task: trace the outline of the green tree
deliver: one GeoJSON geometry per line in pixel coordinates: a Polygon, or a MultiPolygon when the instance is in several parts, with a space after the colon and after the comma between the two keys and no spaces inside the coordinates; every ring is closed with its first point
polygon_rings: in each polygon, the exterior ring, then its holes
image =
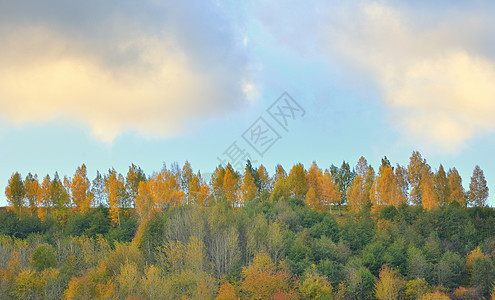
{"type": "Polygon", "coordinates": [[[341,200],[338,204],[339,204],[339,214],[341,214],[341,205],[347,203],[347,191],[352,184],[353,181],[356,174],[350,167],[349,163],[343,161],[343,162],[340,168],[333,165],[330,168],[330,173],[334,179],[334,181],[338,188],[340,194],[341,200]]]}
{"type": "Polygon", "coordinates": [[[57,262],[57,258],[55,249],[49,244],[42,244],[36,247],[31,256],[31,264],[36,270],[41,271],[47,268],[52,268],[56,266],[57,262]]]}
{"type": "Polygon", "coordinates": [[[473,174],[471,178],[470,189],[468,195],[469,205],[473,206],[484,207],[486,204],[487,199],[489,194],[489,190],[487,184],[484,174],[481,168],[477,164],[474,169],[473,174]]]}
{"type": "Polygon", "coordinates": [[[487,257],[488,256],[485,256],[475,259],[471,272],[471,285],[477,288],[480,293],[485,296],[489,295],[492,285],[495,279],[495,266],[491,258],[487,257]]]}

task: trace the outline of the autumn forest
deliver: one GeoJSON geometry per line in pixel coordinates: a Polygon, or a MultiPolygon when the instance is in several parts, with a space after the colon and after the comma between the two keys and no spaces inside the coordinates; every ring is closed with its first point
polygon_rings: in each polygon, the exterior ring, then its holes
{"type": "Polygon", "coordinates": [[[244,170],[236,171],[230,164],[216,167],[211,178],[205,178],[187,162],[182,167],[175,163],[152,174],[145,174],[141,168],[132,164],[125,175],[111,169],[89,180],[84,163],[71,176],[25,174],[13,173],[5,188],[8,206],[0,209],[0,299],[482,299],[495,299],[495,210],[487,206],[489,192],[482,168],[475,166],[467,190],[463,186],[463,181],[456,168],[431,167],[420,153],[414,151],[407,166],[392,163],[385,156],[375,169],[362,156],[356,164],[347,162],[327,167],[297,164],[286,170],[279,164],[271,174],[263,165],[255,166],[248,161],[244,170]]]}

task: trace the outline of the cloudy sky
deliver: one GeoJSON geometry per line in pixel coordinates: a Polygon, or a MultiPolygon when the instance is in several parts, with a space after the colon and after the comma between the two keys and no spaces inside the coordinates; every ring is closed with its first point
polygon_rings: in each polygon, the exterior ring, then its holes
{"type": "MultiPolygon", "coordinates": [[[[77,166],[86,163],[92,179],[98,170],[105,172],[112,166],[124,174],[131,163],[139,165],[149,174],[167,164],[189,160],[194,168],[209,172],[236,147],[258,164],[263,163],[272,172],[277,162],[288,168],[299,161],[308,166],[314,159],[323,169],[346,160],[354,165],[362,154],[376,167],[384,155],[394,163],[407,164],[412,150],[419,150],[435,170],[440,165],[459,168],[466,188],[474,166],[478,163],[484,171],[491,191],[495,194],[495,23],[491,14],[495,6],[487,1],[452,2],[408,1],[266,1],[190,1],[130,0],[118,1],[9,0],[0,2],[0,181],[5,186],[12,172],[28,173],[72,175],[77,166]],[[272,138],[266,137],[262,152],[249,144],[249,133],[261,123],[270,125],[272,138]],[[293,114],[280,124],[272,111],[278,107],[293,114]],[[292,97],[276,101],[285,91],[292,97]],[[298,109],[287,111],[287,104],[298,109]]],[[[0,205],[7,203],[2,192],[0,205]]]]}

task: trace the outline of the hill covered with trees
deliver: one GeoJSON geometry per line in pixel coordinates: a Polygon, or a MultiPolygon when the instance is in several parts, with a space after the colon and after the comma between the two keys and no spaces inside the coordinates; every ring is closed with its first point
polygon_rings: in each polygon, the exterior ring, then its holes
{"type": "Polygon", "coordinates": [[[13,174],[4,190],[10,206],[0,212],[0,299],[7,299],[209,299],[463,299],[490,298],[495,280],[495,210],[486,206],[488,188],[481,167],[475,166],[468,191],[464,190],[461,177],[455,168],[445,170],[441,164],[434,172],[419,152],[413,152],[408,166],[392,165],[385,157],[376,171],[363,156],[353,168],[345,161],[340,167],[332,165],[324,171],[315,162],[307,169],[299,163],[287,171],[279,164],[271,176],[264,166],[255,167],[248,162],[243,173],[236,172],[231,165],[217,167],[211,179],[206,180],[186,162],[182,168],[175,164],[148,176],[137,166],[131,165],[127,174],[119,174],[113,169],[89,181],[85,165],[78,167],[73,177],[45,176],[13,174]]]}

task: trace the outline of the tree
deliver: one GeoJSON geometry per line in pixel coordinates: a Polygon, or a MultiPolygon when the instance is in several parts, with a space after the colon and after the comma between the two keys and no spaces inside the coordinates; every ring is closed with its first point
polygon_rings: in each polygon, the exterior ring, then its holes
{"type": "Polygon", "coordinates": [[[477,164],[473,170],[473,174],[471,178],[470,187],[469,191],[468,196],[469,205],[473,206],[482,207],[486,206],[486,202],[489,194],[489,190],[485,178],[484,174],[481,168],[477,164]]]}
{"type": "Polygon", "coordinates": [[[122,197],[122,193],[124,188],[124,180],[122,175],[116,173],[115,169],[111,169],[107,178],[105,188],[105,192],[107,195],[108,203],[110,210],[110,217],[113,224],[120,225],[120,210],[122,197]]]}
{"type": "Polygon", "coordinates": [[[282,178],[281,178],[275,182],[274,187],[269,199],[271,203],[272,202],[284,201],[288,202],[290,199],[290,187],[288,181],[288,179],[282,178]]]}
{"type": "Polygon", "coordinates": [[[36,173],[34,176],[30,173],[29,172],[24,181],[25,197],[27,198],[29,207],[30,215],[32,216],[36,211],[37,206],[38,202],[39,192],[40,187],[36,173]]]}
{"type": "Polygon", "coordinates": [[[451,169],[450,168],[447,175],[448,177],[448,182],[450,190],[449,201],[450,203],[454,201],[458,203],[465,208],[466,204],[466,199],[464,189],[462,185],[462,179],[455,167],[451,169]]]}
{"type": "Polygon", "coordinates": [[[313,161],[312,165],[311,165],[306,174],[306,180],[308,188],[312,188],[318,200],[321,200],[321,192],[322,194],[321,187],[321,179],[323,176],[322,171],[317,165],[315,161],[313,161]]]}
{"type": "Polygon", "coordinates": [[[301,163],[297,163],[299,164],[294,165],[289,174],[288,179],[292,194],[297,198],[302,199],[305,195],[308,190],[308,187],[306,177],[306,171],[301,163]]]}
{"type": "Polygon", "coordinates": [[[141,287],[147,298],[151,300],[156,299],[160,299],[164,294],[164,281],[160,274],[160,270],[153,265],[147,265],[144,271],[144,275],[141,279],[140,283],[141,287]]]}
{"type": "Polygon", "coordinates": [[[472,286],[476,287],[481,294],[485,296],[488,296],[493,283],[495,279],[495,266],[491,258],[487,256],[483,256],[474,260],[474,263],[471,272],[471,282],[472,286]]]}
{"type": "Polygon", "coordinates": [[[196,203],[198,200],[199,194],[201,187],[201,172],[200,174],[199,170],[197,174],[192,174],[192,175],[188,183],[187,192],[188,190],[187,198],[187,202],[185,202],[189,204],[196,203]]]}
{"type": "Polygon", "coordinates": [[[97,206],[103,205],[106,201],[105,196],[105,179],[101,174],[98,170],[95,178],[92,182],[92,185],[91,192],[93,196],[94,205],[97,206]]]}
{"type": "Polygon", "coordinates": [[[291,273],[286,268],[277,268],[270,258],[269,255],[264,252],[259,252],[254,258],[252,263],[247,268],[243,268],[242,275],[243,280],[241,284],[241,289],[249,299],[270,299],[278,293],[283,292],[289,293],[294,290],[296,281],[293,278],[291,273]]]}
{"type": "Polygon", "coordinates": [[[272,188],[272,182],[266,169],[263,165],[260,165],[257,171],[260,183],[259,193],[262,194],[264,191],[271,192],[272,188]]]}
{"type": "Polygon", "coordinates": [[[33,267],[39,271],[41,271],[47,268],[51,268],[56,266],[57,261],[56,260],[56,252],[54,248],[49,244],[42,244],[37,246],[33,252],[30,260],[33,267]]]}
{"type": "Polygon", "coordinates": [[[379,274],[379,279],[375,285],[375,297],[380,300],[399,299],[400,283],[401,285],[397,272],[391,269],[386,265],[384,265],[381,270],[379,274]]]}
{"type": "Polygon", "coordinates": [[[133,164],[129,167],[128,172],[125,179],[125,196],[123,200],[125,200],[122,206],[124,208],[131,207],[135,200],[138,194],[138,190],[141,182],[146,181],[146,176],[141,168],[133,164]]]}
{"type": "Polygon", "coordinates": [[[48,209],[50,206],[50,192],[51,180],[49,175],[47,174],[43,179],[41,187],[39,190],[38,203],[37,207],[38,211],[38,217],[42,220],[44,220],[48,213],[48,209]]]}
{"type": "Polygon", "coordinates": [[[450,203],[451,202],[450,197],[450,193],[451,193],[449,185],[449,181],[442,165],[441,163],[439,167],[439,168],[436,174],[435,173],[434,181],[436,196],[438,200],[440,206],[444,206],[450,203]]]}
{"type": "Polygon", "coordinates": [[[306,273],[305,278],[303,282],[299,284],[299,289],[304,299],[326,299],[331,298],[332,294],[332,285],[328,282],[327,278],[318,273],[314,265],[313,264],[311,271],[306,273]]]}
{"type": "Polygon", "coordinates": [[[341,214],[340,209],[342,204],[345,204],[347,201],[347,189],[351,186],[353,181],[356,174],[353,170],[351,172],[350,165],[346,162],[344,160],[340,168],[333,165],[330,168],[330,173],[334,179],[334,181],[338,188],[340,193],[341,201],[338,203],[339,207],[339,214],[341,214]]]}
{"type": "Polygon", "coordinates": [[[10,208],[15,211],[19,219],[21,218],[22,210],[24,206],[24,197],[25,193],[24,184],[21,175],[17,172],[12,175],[8,181],[8,184],[5,190],[5,194],[10,208]]]}
{"type": "Polygon", "coordinates": [[[424,167],[420,181],[420,187],[422,202],[424,208],[429,210],[438,208],[439,204],[437,199],[437,195],[435,189],[434,180],[433,175],[429,169],[429,167],[424,167]]]}
{"type": "Polygon", "coordinates": [[[248,201],[250,201],[254,199],[257,195],[258,194],[258,190],[255,185],[254,180],[248,167],[246,167],[242,183],[240,189],[240,199],[241,197],[240,205],[244,204],[248,201]]]}
{"type": "Polygon", "coordinates": [[[221,284],[218,295],[215,299],[216,300],[236,300],[240,298],[236,296],[236,294],[234,286],[228,282],[224,282],[226,283],[221,284]]]}
{"type": "Polygon", "coordinates": [[[407,169],[397,164],[395,168],[395,178],[402,197],[403,199],[407,199],[408,195],[409,185],[407,177],[407,169]]]}
{"type": "Polygon", "coordinates": [[[279,180],[283,179],[287,179],[287,174],[283,167],[279,164],[275,167],[275,173],[272,180],[274,186],[279,180]]]}
{"type": "Polygon", "coordinates": [[[370,192],[375,178],[375,174],[373,168],[367,164],[366,158],[361,157],[358,162],[356,166],[356,175],[351,186],[347,189],[347,198],[349,209],[356,212],[364,205],[370,202],[370,192]]]}
{"type": "Polygon", "coordinates": [[[194,175],[193,170],[190,163],[186,161],[182,169],[181,176],[181,185],[182,189],[186,195],[187,199],[187,204],[191,203],[191,196],[192,196],[189,189],[191,181],[193,180],[194,175]]]}
{"type": "Polygon", "coordinates": [[[223,187],[225,176],[226,170],[220,164],[215,170],[212,176],[211,183],[211,184],[213,195],[217,201],[225,196],[223,187]]]}
{"type": "Polygon", "coordinates": [[[87,176],[87,170],[85,164],[83,164],[77,168],[74,177],[70,183],[70,189],[72,196],[72,200],[76,206],[76,211],[83,213],[83,214],[87,212],[90,206],[92,198],[92,194],[90,192],[90,182],[87,176]]]}
{"type": "Polygon", "coordinates": [[[54,178],[51,182],[50,187],[50,203],[54,210],[54,213],[57,218],[59,222],[64,223],[67,221],[68,213],[68,209],[70,201],[68,193],[61,181],[59,177],[58,172],[55,172],[54,178]]]}
{"type": "Polygon", "coordinates": [[[322,205],[321,204],[318,200],[316,196],[316,194],[313,188],[311,186],[305,196],[304,202],[311,208],[318,211],[322,211],[323,209],[322,205]]]}
{"type": "Polygon", "coordinates": [[[233,207],[237,207],[240,205],[239,201],[239,197],[237,192],[238,190],[238,177],[234,170],[233,169],[230,164],[226,168],[224,177],[223,186],[224,194],[228,203],[233,207]]]}
{"type": "Polygon", "coordinates": [[[320,178],[321,184],[321,199],[320,201],[324,209],[329,208],[331,212],[332,205],[339,203],[340,199],[340,195],[337,187],[335,183],[333,178],[328,170],[326,170],[322,178],[320,178]]]}
{"type": "Polygon", "coordinates": [[[141,220],[144,220],[148,218],[155,207],[155,201],[153,197],[153,191],[152,193],[153,184],[152,180],[147,182],[141,181],[139,184],[138,192],[135,203],[135,207],[138,214],[141,220]]]}
{"type": "Polygon", "coordinates": [[[389,205],[393,205],[397,207],[406,202],[406,200],[399,186],[394,174],[392,167],[388,166],[384,166],[380,168],[379,177],[376,177],[370,192],[370,198],[373,205],[373,210],[377,211],[383,207],[389,205]]]}
{"type": "Polygon", "coordinates": [[[410,196],[410,200],[412,204],[417,205],[421,205],[421,190],[420,185],[421,177],[423,173],[423,169],[425,168],[426,164],[426,160],[422,158],[421,154],[417,151],[413,151],[408,167],[408,179],[411,189],[410,196]]]}

